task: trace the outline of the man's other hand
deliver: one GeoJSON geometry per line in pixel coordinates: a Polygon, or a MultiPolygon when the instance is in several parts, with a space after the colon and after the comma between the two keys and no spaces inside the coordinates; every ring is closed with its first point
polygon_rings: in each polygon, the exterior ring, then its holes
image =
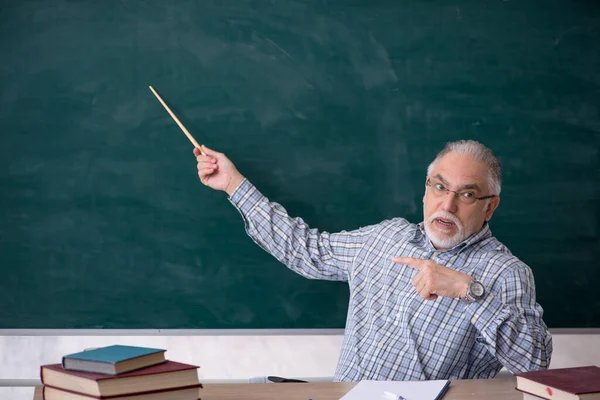
{"type": "Polygon", "coordinates": [[[451,269],[443,265],[438,264],[430,260],[424,260],[416,258],[406,257],[393,257],[392,261],[399,264],[405,264],[419,271],[412,281],[412,284],[423,299],[430,300],[435,300],[438,296],[454,298],[462,298],[466,296],[468,284],[474,279],[470,276],[465,274],[451,269]]]}

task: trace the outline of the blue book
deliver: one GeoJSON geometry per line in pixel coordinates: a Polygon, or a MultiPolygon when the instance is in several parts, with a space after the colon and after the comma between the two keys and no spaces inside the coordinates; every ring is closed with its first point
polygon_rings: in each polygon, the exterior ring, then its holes
{"type": "Polygon", "coordinates": [[[86,372],[92,372],[110,375],[117,375],[127,372],[166,362],[164,349],[147,348],[134,346],[114,345],[106,347],[97,348],[67,355],[62,358],[62,367],[67,370],[81,371],[86,372]]]}

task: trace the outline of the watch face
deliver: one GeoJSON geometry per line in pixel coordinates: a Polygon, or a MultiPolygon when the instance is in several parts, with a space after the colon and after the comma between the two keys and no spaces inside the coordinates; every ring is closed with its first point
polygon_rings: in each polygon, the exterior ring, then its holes
{"type": "Polygon", "coordinates": [[[484,292],[484,288],[482,284],[478,282],[474,281],[476,282],[472,282],[471,287],[470,286],[471,291],[474,296],[479,297],[483,296],[484,292]]]}

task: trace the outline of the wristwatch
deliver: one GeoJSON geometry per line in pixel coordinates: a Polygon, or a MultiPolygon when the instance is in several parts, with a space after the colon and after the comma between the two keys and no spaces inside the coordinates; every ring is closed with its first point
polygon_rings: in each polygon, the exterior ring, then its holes
{"type": "Polygon", "coordinates": [[[485,294],[485,288],[482,283],[476,280],[472,280],[468,285],[466,294],[464,298],[467,302],[472,303],[482,299],[485,294]]]}

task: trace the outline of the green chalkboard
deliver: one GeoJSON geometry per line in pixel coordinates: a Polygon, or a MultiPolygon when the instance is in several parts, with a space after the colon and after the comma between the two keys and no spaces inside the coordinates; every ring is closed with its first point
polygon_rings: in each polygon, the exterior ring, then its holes
{"type": "Polygon", "coordinates": [[[269,197],[314,226],[327,231],[349,230],[400,215],[419,223],[426,166],[447,141],[463,138],[478,139],[495,150],[504,165],[505,179],[500,206],[491,223],[494,234],[533,269],[549,327],[600,327],[599,142],[600,138],[600,3],[594,1],[378,0],[67,1],[4,1],[0,10],[0,328],[343,328],[348,294],[345,283],[310,281],[292,273],[247,238],[240,216],[223,195],[199,184],[191,144],[147,88],[152,84],[197,140],[229,155],[239,169],[269,197]]]}

